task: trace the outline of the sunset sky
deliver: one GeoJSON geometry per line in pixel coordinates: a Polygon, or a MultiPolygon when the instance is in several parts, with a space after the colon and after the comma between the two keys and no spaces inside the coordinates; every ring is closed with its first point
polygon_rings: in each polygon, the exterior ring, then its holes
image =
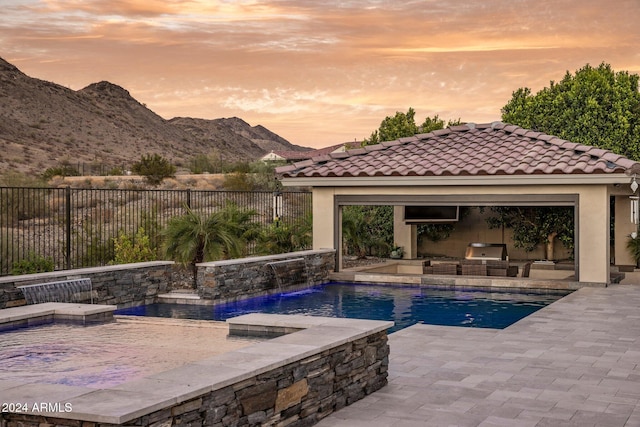
{"type": "Polygon", "coordinates": [[[252,125],[262,125],[293,143],[314,148],[367,138],[386,116],[414,107],[418,123],[437,113],[441,118],[481,123],[500,119],[500,110],[519,87],[529,87],[535,92],[588,64],[609,63],[614,70],[640,74],[640,0],[494,0],[474,1],[346,0],[0,0],[0,56],[31,77],[51,81],[76,90],[103,79],[124,87],[132,96],[166,119],[182,116],[210,119],[238,116],[252,125]]]}

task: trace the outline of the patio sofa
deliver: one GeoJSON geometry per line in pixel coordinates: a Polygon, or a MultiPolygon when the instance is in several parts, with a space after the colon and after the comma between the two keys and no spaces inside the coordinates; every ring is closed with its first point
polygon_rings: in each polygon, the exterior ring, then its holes
{"type": "Polygon", "coordinates": [[[509,277],[517,277],[518,273],[518,265],[509,265],[509,261],[493,260],[470,260],[464,259],[457,263],[450,262],[438,263],[433,263],[425,262],[423,269],[423,274],[454,275],[494,276],[509,277]]]}

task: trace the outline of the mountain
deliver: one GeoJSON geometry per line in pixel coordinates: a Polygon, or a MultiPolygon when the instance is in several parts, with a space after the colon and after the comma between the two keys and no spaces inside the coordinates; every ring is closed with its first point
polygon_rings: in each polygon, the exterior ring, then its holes
{"type": "Polygon", "coordinates": [[[77,91],[49,82],[27,76],[16,67],[0,57],[0,171],[13,170],[29,173],[40,173],[50,167],[60,166],[63,162],[105,165],[108,169],[121,166],[127,168],[144,154],[158,153],[178,166],[186,166],[197,155],[215,153],[227,161],[253,161],[271,151],[306,151],[311,149],[295,145],[260,125],[252,126],[238,118],[225,118],[210,120],[182,117],[167,120],[161,117],[133,98],[126,89],[105,81],[94,83],[77,91]]]}

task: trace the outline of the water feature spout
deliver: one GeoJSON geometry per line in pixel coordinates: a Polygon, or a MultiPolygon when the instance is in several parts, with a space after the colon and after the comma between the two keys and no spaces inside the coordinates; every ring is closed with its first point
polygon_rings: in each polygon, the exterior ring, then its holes
{"type": "Polygon", "coordinates": [[[309,285],[309,276],[305,258],[301,258],[285,259],[286,260],[268,262],[264,265],[272,269],[278,289],[282,292],[283,289],[298,286],[309,285]]]}
{"type": "Polygon", "coordinates": [[[72,303],[89,302],[93,305],[93,292],[91,278],[81,278],[22,286],[16,287],[21,290],[28,304],[35,304],[49,302],[61,302],[72,303]]]}

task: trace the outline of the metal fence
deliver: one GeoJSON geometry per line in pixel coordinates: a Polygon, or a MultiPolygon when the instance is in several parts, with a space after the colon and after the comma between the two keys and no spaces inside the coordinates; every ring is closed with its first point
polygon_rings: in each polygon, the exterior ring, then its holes
{"type": "Polygon", "coordinates": [[[277,216],[281,222],[293,226],[297,220],[311,213],[311,192],[250,192],[228,191],[90,189],[0,187],[0,275],[9,275],[17,263],[25,260],[40,259],[52,260],[56,270],[106,265],[113,259],[113,241],[121,232],[133,237],[140,226],[144,228],[154,247],[159,247],[161,232],[171,218],[185,214],[185,206],[196,212],[212,213],[234,202],[239,208],[256,210],[257,215],[252,219],[262,227],[269,227],[277,216]]]}

